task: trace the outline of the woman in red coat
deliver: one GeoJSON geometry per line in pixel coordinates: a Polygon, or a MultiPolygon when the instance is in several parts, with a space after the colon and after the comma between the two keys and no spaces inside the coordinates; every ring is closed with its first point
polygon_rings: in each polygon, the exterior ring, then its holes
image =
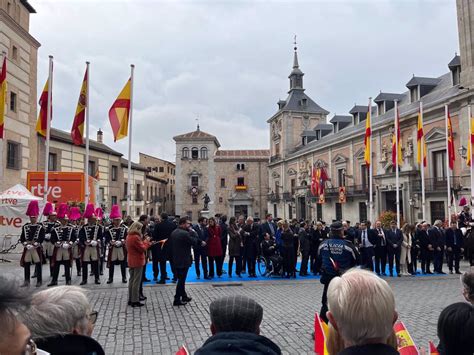
{"type": "Polygon", "coordinates": [[[140,307],[145,305],[139,302],[139,297],[141,282],[143,268],[145,264],[145,253],[150,246],[150,239],[148,236],[144,241],[142,235],[142,224],[138,222],[134,222],[129,228],[126,240],[127,250],[127,256],[130,276],[129,285],[129,304],[133,307],[140,307]]]}
{"type": "Polygon", "coordinates": [[[216,223],[215,217],[209,218],[208,231],[208,235],[209,237],[207,242],[207,246],[209,266],[209,277],[214,277],[214,262],[216,265],[216,269],[218,273],[218,277],[221,277],[222,274],[218,267],[220,258],[222,258],[222,250],[220,237],[221,233],[220,227],[216,223]]]}

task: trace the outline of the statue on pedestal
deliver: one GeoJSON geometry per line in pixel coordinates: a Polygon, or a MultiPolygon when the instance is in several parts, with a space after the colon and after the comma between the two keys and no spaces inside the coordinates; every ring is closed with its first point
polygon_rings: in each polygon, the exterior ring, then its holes
{"type": "Polygon", "coordinates": [[[203,210],[207,211],[208,209],[208,205],[211,200],[210,199],[210,198],[207,193],[206,193],[202,199],[204,200],[204,206],[203,210]]]}

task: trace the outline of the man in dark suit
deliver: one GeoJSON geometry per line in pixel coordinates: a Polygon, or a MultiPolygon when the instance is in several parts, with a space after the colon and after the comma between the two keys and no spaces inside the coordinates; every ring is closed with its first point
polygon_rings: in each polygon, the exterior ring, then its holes
{"type": "Polygon", "coordinates": [[[400,261],[401,247],[403,240],[403,235],[401,230],[397,228],[397,224],[395,221],[391,221],[390,225],[390,229],[387,233],[386,238],[387,236],[387,247],[389,268],[390,276],[393,277],[393,262],[395,257],[396,270],[397,276],[401,278],[400,271],[400,261]]]}
{"type": "Polygon", "coordinates": [[[426,222],[422,222],[421,228],[417,231],[418,235],[418,238],[420,246],[421,266],[423,274],[433,274],[430,270],[430,264],[433,259],[433,239],[428,234],[428,225],[426,222]]]}
{"type": "MultiPolygon", "coordinates": [[[[200,277],[200,263],[201,261],[204,277],[204,279],[210,279],[208,275],[207,258],[207,249],[199,244],[193,247],[194,261],[196,273],[198,280],[200,277]]],[[[193,228],[197,235],[199,241],[203,241],[207,243],[208,239],[207,222],[207,218],[201,216],[198,220],[198,224],[194,225],[193,228]]]]}
{"type": "Polygon", "coordinates": [[[428,231],[429,237],[433,240],[434,256],[433,265],[434,263],[434,272],[441,274],[446,274],[442,270],[444,256],[445,248],[446,248],[445,244],[446,244],[444,232],[441,228],[443,224],[441,220],[436,220],[433,227],[428,231]]]}
{"type": "Polygon", "coordinates": [[[360,250],[361,256],[361,266],[371,271],[374,271],[373,259],[375,255],[374,247],[376,244],[376,235],[372,229],[369,229],[370,222],[362,222],[357,232],[357,239],[359,243],[360,250]]]}
{"type": "Polygon", "coordinates": [[[459,267],[460,260],[462,251],[464,251],[463,246],[463,236],[461,230],[457,228],[457,225],[455,221],[451,221],[451,228],[446,230],[446,242],[447,254],[449,273],[452,274],[453,272],[453,263],[455,270],[456,274],[461,274],[459,267]]]}
{"type": "Polygon", "coordinates": [[[157,283],[161,284],[165,284],[167,279],[166,262],[169,257],[171,249],[168,244],[168,240],[172,232],[176,229],[176,225],[168,219],[168,215],[165,213],[161,213],[161,222],[155,225],[153,232],[153,241],[158,242],[152,248],[153,267],[154,281],[158,281],[157,280],[161,268],[161,275],[160,279],[157,283]]]}
{"type": "MultiPolygon", "coordinates": [[[[222,255],[219,259],[217,265],[217,275],[222,275],[223,271],[222,269],[225,258],[227,248],[228,240],[228,226],[226,222],[227,220],[227,216],[223,214],[220,218],[219,226],[220,226],[221,233],[220,238],[222,251],[222,255]]],[[[224,272],[225,274],[225,269],[224,272]]]]}
{"type": "Polygon", "coordinates": [[[197,237],[197,233],[190,228],[190,222],[188,217],[181,217],[179,220],[179,226],[171,233],[169,242],[171,250],[172,261],[177,279],[176,292],[174,298],[173,306],[180,306],[186,304],[192,300],[187,294],[185,290],[185,283],[189,267],[191,266],[191,247],[199,245],[204,246],[207,244],[203,241],[199,241],[197,237]]]}
{"type": "Polygon", "coordinates": [[[386,275],[385,268],[386,270],[387,254],[387,241],[386,234],[387,232],[383,229],[381,221],[376,221],[374,232],[376,237],[374,250],[375,258],[375,272],[379,275],[386,275]]]}
{"type": "Polygon", "coordinates": [[[269,235],[271,239],[275,239],[275,234],[277,230],[277,226],[276,225],[273,221],[272,214],[267,214],[266,216],[266,220],[262,225],[261,223],[259,237],[260,235],[260,244],[263,240],[266,233],[269,235]]]}

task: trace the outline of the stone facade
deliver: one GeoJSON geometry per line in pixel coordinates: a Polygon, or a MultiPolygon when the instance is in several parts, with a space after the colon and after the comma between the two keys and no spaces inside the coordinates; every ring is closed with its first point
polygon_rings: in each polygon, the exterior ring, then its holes
{"type": "MultiPolygon", "coordinates": [[[[372,155],[374,206],[374,219],[387,210],[395,211],[396,188],[395,169],[392,163],[392,138],[395,118],[394,105],[396,99],[399,106],[403,162],[399,171],[400,208],[403,219],[408,222],[415,222],[423,219],[422,209],[420,167],[417,161],[417,121],[420,102],[423,103],[427,164],[424,172],[426,191],[426,219],[432,222],[436,219],[446,219],[448,215],[446,149],[445,104],[448,104],[453,127],[456,158],[453,170],[450,175],[452,191],[457,201],[462,195],[470,195],[469,171],[466,165],[465,154],[468,136],[468,106],[474,97],[472,77],[474,49],[472,26],[473,5],[471,1],[458,0],[458,15],[461,55],[454,58],[449,64],[449,72],[437,78],[413,77],[406,84],[408,91],[399,94],[381,93],[374,99],[375,105],[371,108],[372,120],[372,155]]],[[[368,105],[357,105],[349,112],[351,116],[335,116],[329,121],[334,128],[326,132],[326,117],[324,111],[316,116],[319,106],[301,105],[299,110],[286,108],[292,99],[292,92],[302,90],[302,72],[295,73],[295,64],[290,79],[290,90],[288,100],[278,102],[278,112],[268,120],[271,140],[271,155],[269,167],[269,182],[270,190],[268,210],[277,217],[288,218],[322,219],[329,222],[334,219],[344,219],[354,222],[370,218],[368,205],[368,172],[364,159],[364,136],[368,105]],[[330,180],[326,182],[325,203],[319,204],[310,191],[312,167],[324,167],[330,180]],[[305,116],[310,123],[319,122],[311,130],[305,130],[301,123],[305,116]],[[346,203],[339,203],[339,189],[343,185],[346,190],[346,203]],[[301,87],[295,89],[292,85],[295,75],[301,75],[301,87]],[[290,145],[285,137],[294,137],[290,145]],[[296,137],[301,137],[295,147],[296,137]]]]}
{"type": "Polygon", "coordinates": [[[139,163],[143,166],[148,167],[149,175],[166,181],[165,191],[161,191],[157,196],[164,196],[162,201],[160,201],[162,205],[162,211],[167,213],[169,215],[175,215],[175,182],[176,166],[174,163],[142,153],[139,153],[139,163]]]}
{"type": "Polygon", "coordinates": [[[225,214],[229,216],[243,215],[260,217],[266,213],[266,199],[268,191],[267,167],[269,154],[268,150],[243,150],[239,151],[219,150],[220,144],[215,136],[202,131],[198,127],[196,131],[174,137],[176,144],[176,215],[189,215],[194,222],[203,212],[205,194],[209,195],[210,201],[206,215],[225,214]]]}
{"type": "Polygon", "coordinates": [[[37,170],[37,153],[38,139],[35,131],[37,99],[36,89],[37,83],[37,54],[40,43],[29,34],[29,15],[36,12],[26,0],[0,0],[0,58],[3,63],[3,56],[7,55],[7,107],[4,125],[4,138],[0,143],[1,164],[0,177],[0,189],[3,190],[10,187],[19,182],[26,184],[27,170],[37,170]]]}

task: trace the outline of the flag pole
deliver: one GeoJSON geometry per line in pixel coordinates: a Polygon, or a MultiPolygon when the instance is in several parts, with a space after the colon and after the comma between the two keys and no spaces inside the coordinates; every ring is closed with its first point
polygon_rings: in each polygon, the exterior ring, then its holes
{"type": "Polygon", "coordinates": [[[86,132],[86,138],[85,147],[86,151],[85,158],[85,177],[84,181],[85,187],[85,207],[89,202],[89,197],[90,193],[89,188],[89,173],[90,175],[89,168],[89,90],[90,62],[86,60],[86,70],[87,74],[86,83],[86,106],[85,110],[86,132]]]}
{"type": "Polygon", "coordinates": [[[451,191],[450,170],[450,166],[449,161],[450,163],[449,150],[449,138],[448,121],[448,117],[449,113],[448,104],[445,104],[445,119],[446,141],[446,159],[447,187],[447,196],[448,202],[447,200],[448,212],[448,219],[450,222],[451,218],[451,191]]]}
{"type": "Polygon", "coordinates": [[[398,104],[398,100],[394,100],[395,108],[395,147],[396,151],[395,155],[396,161],[396,196],[396,201],[397,223],[397,228],[400,228],[400,203],[399,180],[399,138],[398,134],[399,130],[399,123],[398,104]]]}
{"type": "Polygon", "coordinates": [[[473,151],[474,147],[472,144],[472,136],[474,132],[472,132],[472,111],[471,104],[469,104],[468,107],[469,137],[468,144],[472,145],[471,146],[470,148],[471,157],[469,157],[471,162],[470,167],[470,175],[471,193],[471,197],[470,204],[472,207],[472,204],[474,200],[474,168],[473,155],[474,157],[473,151]]]}
{"type": "Polygon", "coordinates": [[[131,191],[131,185],[132,181],[131,176],[131,158],[132,136],[132,127],[133,119],[132,121],[133,103],[133,94],[134,72],[134,64],[131,64],[131,73],[130,98],[130,102],[129,125],[129,136],[128,159],[128,173],[127,196],[127,215],[131,215],[130,211],[131,191]]]}
{"type": "MultiPolygon", "coordinates": [[[[423,135],[421,138],[420,148],[421,150],[421,161],[420,166],[421,174],[422,206],[422,217],[425,222],[426,220],[426,209],[425,188],[424,170],[425,166],[424,164],[425,160],[424,157],[426,153],[427,152],[424,152],[425,147],[425,143],[424,130],[423,131],[423,135]]],[[[421,126],[423,130],[423,104],[420,99],[419,105],[421,121],[421,126]]]]}
{"type": "Polygon", "coordinates": [[[371,145],[372,137],[372,116],[371,111],[372,97],[369,97],[368,113],[370,116],[370,123],[369,121],[370,127],[369,148],[369,157],[370,163],[368,167],[369,171],[369,202],[370,218],[371,222],[373,222],[374,216],[373,193],[373,186],[372,182],[373,178],[373,172],[372,151],[372,143],[371,145]]]}
{"type": "Polygon", "coordinates": [[[44,184],[44,202],[47,202],[48,189],[49,161],[50,128],[51,122],[51,105],[53,81],[53,57],[51,54],[49,57],[49,68],[48,81],[47,114],[46,130],[45,153],[45,161],[44,184]]]}
{"type": "MultiPolygon", "coordinates": [[[[3,154],[4,150],[5,134],[5,117],[4,115],[3,130],[3,138],[1,139],[0,150],[0,178],[3,182],[4,180],[4,171],[3,154]]],[[[2,51],[2,56],[0,57],[0,61],[1,65],[3,65],[3,61],[7,58],[7,53],[4,51],[2,51]]],[[[5,102],[1,103],[5,106],[5,102]]]]}

